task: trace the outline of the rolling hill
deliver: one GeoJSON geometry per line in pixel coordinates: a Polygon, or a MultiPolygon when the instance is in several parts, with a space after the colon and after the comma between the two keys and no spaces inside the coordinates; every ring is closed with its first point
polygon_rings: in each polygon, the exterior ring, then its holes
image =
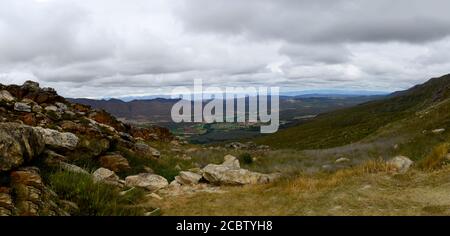
{"type": "MultiPolygon", "coordinates": [[[[392,138],[404,138],[408,143],[424,142],[432,144],[446,139],[450,118],[449,114],[450,108],[450,75],[432,79],[423,84],[415,86],[407,90],[393,93],[383,99],[372,101],[349,108],[323,114],[305,123],[280,131],[275,134],[255,139],[257,143],[270,145],[276,148],[290,148],[299,150],[332,148],[357,142],[371,142],[378,140],[392,138]],[[435,129],[445,129],[445,131],[439,130],[441,135],[431,135],[435,129]]],[[[423,152],[427,152],[426,145],[422,144],[423,152]]]]}

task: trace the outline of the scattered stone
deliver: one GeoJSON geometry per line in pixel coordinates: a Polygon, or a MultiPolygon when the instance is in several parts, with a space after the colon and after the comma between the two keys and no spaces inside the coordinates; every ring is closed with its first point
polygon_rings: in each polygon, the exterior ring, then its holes
{"type": "Polygon", "coordinates": [[[143,168],[146,173],[151,173],[151,174],[155,173],[153,169],[147,166],[144,166],[143,168]]]}
{"type": "Polygon", "coordinates": [[[173,188],[177,188],[181,187],[181,185],[177,180],[173,180],[169,185],[169,187],[173,188]]]}
{"type": "Polygon", "coordinates": [[[432,133],[437,134],[445,132],[445,129],[443,128],[438,128],[440,129],[436,129],[432,130],[432,133]]]}
{"type": "Polygon", "coordinates": [[[408,157],[402,156],[397,156],[387,162],[388,164],[393,166],[396,170],[398,173],[402,174],[407,172],[412,164],[413,164],[413,160],[412,162],[408,157]]]}
{"type": "Polygon", "coordinates": [[[338,164],[341,163],[349,162],[351,160],[347,158],[339,158],[334,162],[338,164]]]}
{"type": "Polygon", "coordinates": [[[146,216],[160,216],[161,214],[161,210],[160,208],[156,208],[156,209],[150,212],[147,212],[143,215],[146,216]]]}
{"type": "Polygon", "coordinates": [[[177,156],[182,160],[192,160],[192,157],[185,154],[184,153],[181,157],[177,156]]]}
{"type": "Polygon", "coordinates": [[[150,155],[153,157],[159,158],[161,155],[161,154],[157,149],[153,148],[142,142],[139,142],[135,144],[134,149],[137,153],[146,156],[150,155]]]}
{"type": "Polygon", "coordinates": [[[92,174],[94,182],[100,182],[108,184],[117,186],[121,186],[122,185],[119,181],[119,177],[112,171],[105,168],[99,168],[92,174]]]}
{"type": "Polygon", "coordinates": [[[163,200],[163,198],[157,194],[155,193],[151,193],[145,196],[148,198],[153,198],[159,200],[163,200]]]}
{"type": "Polygon", "coordinates": [[[55,105],[59,108],[57,109],[61,112],[65,112],[68,108],[66,104],[60,102],[56,102],[55,105]]]}
{"type": "Polygon", "coordinates": [[[123,155],[117,154],[111,154],[109,155],[101,156],[99,160],[100,160],[100,165],[105,168],[109,169],[115,172],[120,172],[130,170],[131,168],[127,159],[122,156],[123,155]]]}
{"type": "Polygon", "coordinates": [[[366,190],[372,188],[372,186],[370,185],[366,185],[362,187],[361,190],[366,190]]]}
{"type": "Polygon", "coordinates": [[[177,140],[173,140],[169,143],[175,146],[180,146],[180,144],[177,140]]]}
{"type": "Polygon", "coordinates": [[[245,149],[249,147],[248,146],[244,144],[237,142],[234,142],[230,143],[224,146],[227,148],[241,149],[245,149]]]}
{"type": "Polygon", "coordinates": [[[47,111],[57,112],[58,110],[58,108],[56,106],[52,105],[48,106],[46,106],[45,109],[47,111]]]}
{"type": "Polygon", "coordinates": [[[142,174],[131,176],[129,176],[125,178],[125,185],[128,187],[138,187],[146,189],[150,191],[154,191],[167,187],[169,184],[167,180],[163,177],[158,175],[146,173],[140,173],[142,174]]]}
{"type": "Polygon", "coordinates": [[[193,153],[198,151],[198,148],[190,148],[185,151],[187,153],[193,153]]]}
{"type": "Polygon", "coordinates": [[[31,112],[31,106],[25,103],[17,102],[14,105],[14,110],[21,112],[31,112]]]}
{"type": "Polygon", "coordinates": [[[198,184],[198,183],[202,177],[202,175],[199,175],[199,174],[187,171],[181,171],[178,176],[175,177],[175,180],[179,183],[183,185],[191,185],[198,184]]]}
{"type": "Polygon", "coordinates": [[[258,146],[258,149],[261,150],[269,150],[270,148],[270,146],[266,145],[262,145],[258,146]]]}
{"type": "Polygon", "coordinates": [[[32,107],[32,111],[35,113],[40,113],[44,110],[43,109],[40,105],[35,105],[32,107]]]}

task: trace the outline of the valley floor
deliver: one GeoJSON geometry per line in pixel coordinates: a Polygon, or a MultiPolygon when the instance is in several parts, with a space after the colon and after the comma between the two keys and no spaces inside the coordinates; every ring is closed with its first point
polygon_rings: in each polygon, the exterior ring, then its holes
{"type": "Polygon", "coordinates": [[[224,193],[200,193],[193,195],[176,197],[164,195],[162,200],[152,199],[149,203],[162,208],[162,215],[242,215],[246,216],[259,215],[377,215],[385,216],[398,215],[450,215],[450,167],[444,167],[439,170],[431,172],[414,169],[403,175],[393,174],[384,166],[374,163],[329,174],[318,174],[285,180],[266,185],[239,187],[223,187],[224,193]]]}

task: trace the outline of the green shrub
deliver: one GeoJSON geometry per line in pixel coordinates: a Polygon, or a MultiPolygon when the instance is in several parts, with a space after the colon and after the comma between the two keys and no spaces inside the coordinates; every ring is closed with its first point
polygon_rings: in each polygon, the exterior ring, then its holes
{"type": "Polygon", "coordinates": [[[131,207],[134,205],[143,197],[144,191],[139,189],[135,189],[122,196],[119,194],[120,190],[113,186],[100,183],[94,183],[90,175],[61,171],[50,174],[49,179],[51,188],[57,193],[60,198],[71,201],[77,204],[80,210],[78,215],[93,216],[124,216],[143,215],[143,208],[131,207]]]}
{"type": "Polygon", "coordinates": [[[249,165],[253,163],[253,159],[250,153],[243,153],[239,155],[239,159],[242,163],[247,164],[249,165]]]}
{"type": "Polygon", "coordinates": [[[119,174],[119,176],[124,177],[129,175],[133,175],[138,174],[144,172],[144,167],[147,166],[153,169],[155,173],[162,176],[168,180],[168,181],[172,181],[178,175],[180,170],[175,167],[178,165],[183,169],[187,169],[192,168],[190,161],[181,160],[178,158],[171,156],[164,156],[164,158],[156,159],[143,157],[126,148],[122,147],[119,147],[115,150],[120,152],[128,161],[132,169],[128,171],[119,174]]]}

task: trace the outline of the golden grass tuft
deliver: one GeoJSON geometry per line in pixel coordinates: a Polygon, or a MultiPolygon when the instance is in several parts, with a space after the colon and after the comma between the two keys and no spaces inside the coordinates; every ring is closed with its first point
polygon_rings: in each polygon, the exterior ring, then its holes
{"type": "Polygon", "coordinates": [[[430,153],[423,159],[419,162],[419,168],[423,169],[424,170],[435,170],[441,168],[446,162],[446,158],[449,151],[450,145],[449,143],[443,143],[434,147],[430,153]]]}
{"type": "Polygon", "coordinates": [[[293,180],[289,180],[289,191],[313,191],[327,188],[331,188],[337,186],[345,181],[348,181],[350,178],[367,174],[386,173],[392,173],[395,169],[395,168],[383,160],[379,159],[380,160],[370,160],[364,163],[359,166],[349,169],[338,170],[337,172],[323,176],[301,176],[293,180]]]}

